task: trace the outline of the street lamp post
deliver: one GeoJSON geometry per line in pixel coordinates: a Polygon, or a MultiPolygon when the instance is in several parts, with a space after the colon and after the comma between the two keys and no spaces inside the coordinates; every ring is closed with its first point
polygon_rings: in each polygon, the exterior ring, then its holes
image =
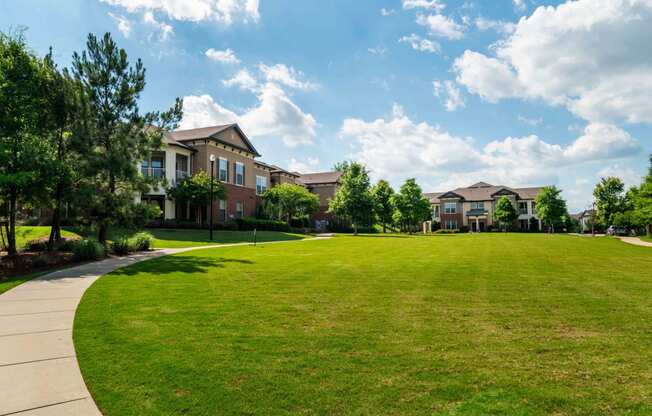
{"type": "Polygon", "coordinates": [[[210,182],[210,203],[209,207],[210,211],[209,218],[209,240],[213,242],[213,193],[214,171],[215,155],[210,155],[210,167],[211,171],[210,176],[211,181],[210,182]]]}

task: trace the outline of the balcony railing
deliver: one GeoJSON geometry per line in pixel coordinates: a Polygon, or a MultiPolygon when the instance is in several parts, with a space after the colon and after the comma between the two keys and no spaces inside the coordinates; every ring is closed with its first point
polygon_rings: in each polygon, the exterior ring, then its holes
{"type": "Polygon", "coordinates": [[[140,169],[143,176],[153,177],[160,178],[164,178],[166,174],[166,172],[165,168],[146,168],[144,167],[140,169]]]}
{"type": "Polygon", "coordinates": [[[176,170],[175,178],[177,182],[182,180],[189,176],[188,175],[187,171],[180,170],[176,170]]]}

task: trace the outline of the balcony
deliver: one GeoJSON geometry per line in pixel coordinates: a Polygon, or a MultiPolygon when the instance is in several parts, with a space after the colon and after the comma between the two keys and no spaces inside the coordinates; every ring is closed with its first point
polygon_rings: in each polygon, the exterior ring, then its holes
{"type": "Polygon", "coordinates": [[[150,168],[142,167],[141,170],[142,175],[147,177],[164,178],[165,178],[166,174],[166,172],[165,168],[150,168]]]}
{"type": "Polygon", "coordinates": [[[188,172],[181,170],[176,170],[175,174],[175,178],[176,182],[177,182],[181,181],[189,176],[188,173],[188,172]]]}

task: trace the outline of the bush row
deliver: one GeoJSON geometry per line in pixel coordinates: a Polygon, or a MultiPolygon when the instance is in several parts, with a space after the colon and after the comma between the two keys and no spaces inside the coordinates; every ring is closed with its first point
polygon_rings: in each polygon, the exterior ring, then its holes
{"type": "Polygon", "coordinates": [[[236,220],[238,230],[245,231],[250,231],[256,229],[260,231],[269,231],[290,232],[291,230],[290,226],[286,222],[273,220],[268,220],[252,218],[240,218],[236,220]]]}
{"type": "Polygon", "coordinates": [[[130,238],[126,237],[121,237],[115,240],[111,245],[112,253],[119,255],[125,255],[131,252],[146,251],[152,248],[154,237],[150,234],[146,232],[139,232],[130,238]]]}
{"type": "MultiPolygon", "coordinates": [[[[95,240],[91,239],[65,239],[56,246],[56,250],[64,252],[72,252],[75,260],[77,261],[98,260],[106,256],[106,250],[104,246],[95,240]]],[[[146,251],[152,248],[154,238],[151,234],[144,232],[140,232],[131,237],[121,237],[112,242],[110,247],[112,252],[117,255],[125,255],[131,252],[146,251]]],[[[48,239],[38,239],[27,243],[25,249],[31,252],[42,252],[48,249],[48,239]]]]}

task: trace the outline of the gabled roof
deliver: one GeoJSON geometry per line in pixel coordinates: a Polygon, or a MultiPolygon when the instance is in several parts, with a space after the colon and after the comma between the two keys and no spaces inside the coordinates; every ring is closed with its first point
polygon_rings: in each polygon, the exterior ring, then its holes
{"type": "Polygon", "coordinates": [[[439,203],[441,199],[450,198],[459,198],[468,201],[489,201],[500,195],[515,195],[519,199],[535,199],[538,193],[541,191],[542,187],[515,188],[504,186],[496,186],[483,182],[479,182],[471,186],[459,188],[443,193],[424,194],[430,197],[431,203],[439,203]]]}
{"type": "Polygon", "coordinates": [[[255,163],[265,167],[271,170],[271,173],[283,173],[297,178],[301,175],[300,174],[295,172],[291,172],[279,167],[280,166],[264,163],[266,162],[259,161],[255,161],[255,163]]]}
{"type": "Polygon", "coordinates": [[[442,192],[436,192],[432,193],[423,193],[423,196],[429,200],[431,204],[432,203],[439,203],[439,196],[443,194],[442,192]]]}
{"type": "Polygon", "coordinates": [[[299,179],[302,183],[306,185],[321,184],[334,184],[339,183],[340,178],[342,173],[338,171],[334,171],[332,172],[324,172],[316,173],[300,174],[299,179]]]}
{"type": "Polygon", "coordinates": [[[261,156],[245,134],[237,124],[232,124],[221,125],[199,128],[173,131],[168,133],[172,139],[178,142],[182,142],[203,139],[209,139],[246,151],[255,155],[256,156],[261,156]],[[235,140],[220,134],[221,133],[232,128],[238,133],[240,140],[235,140]]]}

